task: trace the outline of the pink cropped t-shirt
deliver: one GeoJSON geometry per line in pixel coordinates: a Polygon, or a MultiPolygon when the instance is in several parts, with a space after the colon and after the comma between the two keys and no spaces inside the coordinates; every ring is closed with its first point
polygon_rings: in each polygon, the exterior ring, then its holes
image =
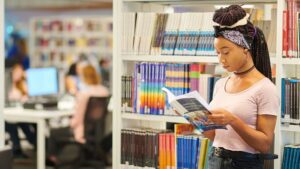
{"type": "MultiPolygon", "coordinates": [[[[271,115],[276,116],[277,112],[279,112],[279,97],[277,93],[275,85],[267,78],[262,79],[243,91],[236,93],[229,93],[225,91],[225,85],[228,77],[219,80],[216,84],[214,90],[214,94],[213,99],[209,105],[210,110],[222,108],[236,115],[250,127],[256,129],[257,115],[271,115]]],[[[259,153],[246,143],[230,125],[227,125],[227,130],[221,129],[215,130],[215,137],[213,143],[213,147],[222,147],[229,150],[236,151],[242,151],[252,153],[259,153]]]]}

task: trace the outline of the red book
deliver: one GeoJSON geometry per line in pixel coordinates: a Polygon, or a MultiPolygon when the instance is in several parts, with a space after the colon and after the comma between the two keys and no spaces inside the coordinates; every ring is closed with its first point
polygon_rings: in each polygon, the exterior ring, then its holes
{"type": "Polygon", "coordinates": [[[288,49],[288,33],[287,29],[288,23],[288,17],[287,12],[285,9],[283,12],[283,32],[282,37],[283,35],[282,39],[283,43],[282,44],[282,51],[283,49],[282,53],[283,51],[282,55],[285,57],[289,56],[288,55],[287,53],[288,49]]]}

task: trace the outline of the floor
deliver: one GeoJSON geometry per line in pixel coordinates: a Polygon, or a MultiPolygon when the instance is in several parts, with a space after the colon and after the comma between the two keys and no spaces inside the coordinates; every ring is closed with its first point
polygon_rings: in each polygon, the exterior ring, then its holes
{"type": "MultiPolygon", "coordinates": [[[[14,169],[37,169],[36,158],[36,153],[31,146],[22,144],[22,147],[25,147],[25,154],[29,156],[29,158],[27,159],[14,159],[13,168],[14,169]]],[[[110,166],[108,166],[104,169],[112,169],[112,167],[110,166]]],[[[111,152],[108,158],[111,163],[111,152]]],[[[47,167],[47,169],[55,169],[52,167],[47,167]]]]}

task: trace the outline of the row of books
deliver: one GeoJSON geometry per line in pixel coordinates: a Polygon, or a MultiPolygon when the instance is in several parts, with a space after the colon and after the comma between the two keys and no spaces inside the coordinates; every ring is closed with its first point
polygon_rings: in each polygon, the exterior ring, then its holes
{"type": "Polygon", "coordinates": [[[137,113],[142,114],[165,115],[175,115],[175,114],[167,103],[165,93],[161,90],[163,86],[164,87],[168,88],[171,92],[178,96],[195,90],[199,92],[202,97],[208,102],[210,102],[212,98],[214,84],[221,77],[210,74],[199,73],[205,71],[203,64],[196,63],[190,64],[178,64],[142,62],[135,64],[135,69],[133,75],[126,76],[122,76],[122,105],[123,111],[137,113]]]}
{"type": "Polygon", "coordinates": [[[299,32],[299,20],[300,18],[299,13],[298,4],[297,0],[286,0],[287,4],[287,8],[283,13],[283,44],[282,42],[283,48],[283,56],[289,58],[298,58],[300,57],[299,32]]]}
{"type": "Polygon", "coordinates": [[[206,138],[204,138],[200,135],[194,134],[192,133],[194,129],[190,124],[175,124],[175,130],[174,132],[166,130],[146,129],[122,129],[121,134],[121,163],[122,168],[131,168],[138,167],[136,168],[175,169],[183,169],[187,168],[192,169],[207,169],[208,152],[211,146],[211,142],[206,138]]]}
{"type": "Polygon", "coordinates": [[[300,165],[299,160],[300,162],[300,146],[298,145],[287,145],[285,146],[284,147],[283,157],[282,164],[282,169],[299,169],[300,165]]]}
{"type": "Polygon", "coordinates": [[[152,168],[156,168],[159,164],[159,135],[160,131],[156,130],[130,129],[122,129],[121,134],[121,164],[124,166],[121,168],[129,168],[125,166],[147,166],[152,168]]]}
{"type": "MultiPolygon", "coordinates": [[[[124,20],[122,34],[122,53],[127,54],[134,54],[145,55],[149,54],[156,55],[177,55],[200,56],[216,56],[216,53],[214,49],[214,34],[212,18],[213,16],[213,12],[190,13],[173,13],[169,14],[165,13],[148,13],[140,12],[136,13],[132,12],[128,12],[123,15],[124,20]]],[[[270,52],[275,53],[276,41],[276,11],[272,10],[272,20],[263,20],[256,15],[252,19],[254,24],[262,29],[266,36],[267,42],[269,46],[270,52]]]]}
{"type": "Polygon", "coordinates": [[[282,111],[281,109],[283,120],[281,120],[285,123],[296,124],[300,124],[300,108],[299,110],[300,102],[300,94],[299,96],[300,90],[300,79],[294,78],[283,78],[282,81],[282,111]]]}
{"type": "Polygon", "coordinates": [[[42,47],[46,48],[53,47],[64,47],[62,46],[69,47],[100,47],[104,48],[107,47],[112,48],[112,38],[90,37],[92,38],[83,37],[73,38],[52,37],[36,37],[35,41],[35,45],[38,47],[42,47]]]}
{"type": "Polygon", "coordinates": [[[91,32],[104,31],[112,31],[112,23],[108,24],[101,22],[98,20],[81,19],[77,18],[78,19],[64,19],[66,20],[58,19],[49,20],[45,19],[37,20],[35,23],[34,27],[35,31],[40,31],[45,33],[48,32],[61,32],[65,31],[70,32],[78,32],[87,31],[91,32]]]}
{"type": "Polygon", "coordinates": [[[53,50],[52,52],[52,50],[48,52],[36,52],[35,58],[36,59],[32,61],[32,65],[33,64],[38,67],[43,67],[54,66],[60,68],[67,68],[73,63],[78,60],[81,60],[79,59],[82,55],[89,56],[87,57],[93,56],[93,58],[98,58],[98,59],[107,57],[108,55],[104,53],[103,54],[99,53],[89,52],[85,52],[84,54],[79,52],[75,52],[75,53],[71,51],[66,52],[62,52],[53,50]]]}
{"type": "Polygon", "coordinates": [[[123,38],[122,52],[126,54],[154,54],[177,55],[216,55],[213,48],[213,27],[211,17],[212,19],[213,14],[212,12],[200,13],[174,13],[170,14],[162,13],[131,13],[124,13],[124,21],[122,34],[123,38]]]}
{"type": "Polygon", "coordinates": [[[30,37],[33,43],[32,48],[30,55],[32,58],[32,66],[36,67],[39,66],[53,66],[62,68],[66,68],[82,54],[89,56],[94,55],[99,59],[105,57],[111,57],[112,53],[112,36],[110,36],[110,32],[112,32],[112,21],[109,20],[109,18],[95,18],[91,17],[87,18],[58,18],[45,17],[32,20],[32,28],[35,33],[30,37]]]}

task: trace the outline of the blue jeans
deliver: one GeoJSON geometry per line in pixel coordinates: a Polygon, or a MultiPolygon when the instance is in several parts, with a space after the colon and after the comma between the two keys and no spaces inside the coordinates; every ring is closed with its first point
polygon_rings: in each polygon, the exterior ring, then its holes
{"type": "Polygon", "coordinates": [[[214,152],[214,148],[212,148],[209,154],[208,161],[208,169],[263,169],[263,162],[265,161],[258,159],[251,159],[242,157],[240,158],[223,158],[215,155],[214,152]]]}
{"type": "Polygon", "coordinates": [[[26,137],[26,138],[30,144],[32,144],[35,148],[36,146],[36,137],[37,139],[36,130],[36,124],[28,123],[10,123],[6,122],[5,125],[5,129],[8,133],[13,144],[12,145],[14,155],[22,152],[19,135],[18,134],[18,128],[21,128],[26,137]]]}

